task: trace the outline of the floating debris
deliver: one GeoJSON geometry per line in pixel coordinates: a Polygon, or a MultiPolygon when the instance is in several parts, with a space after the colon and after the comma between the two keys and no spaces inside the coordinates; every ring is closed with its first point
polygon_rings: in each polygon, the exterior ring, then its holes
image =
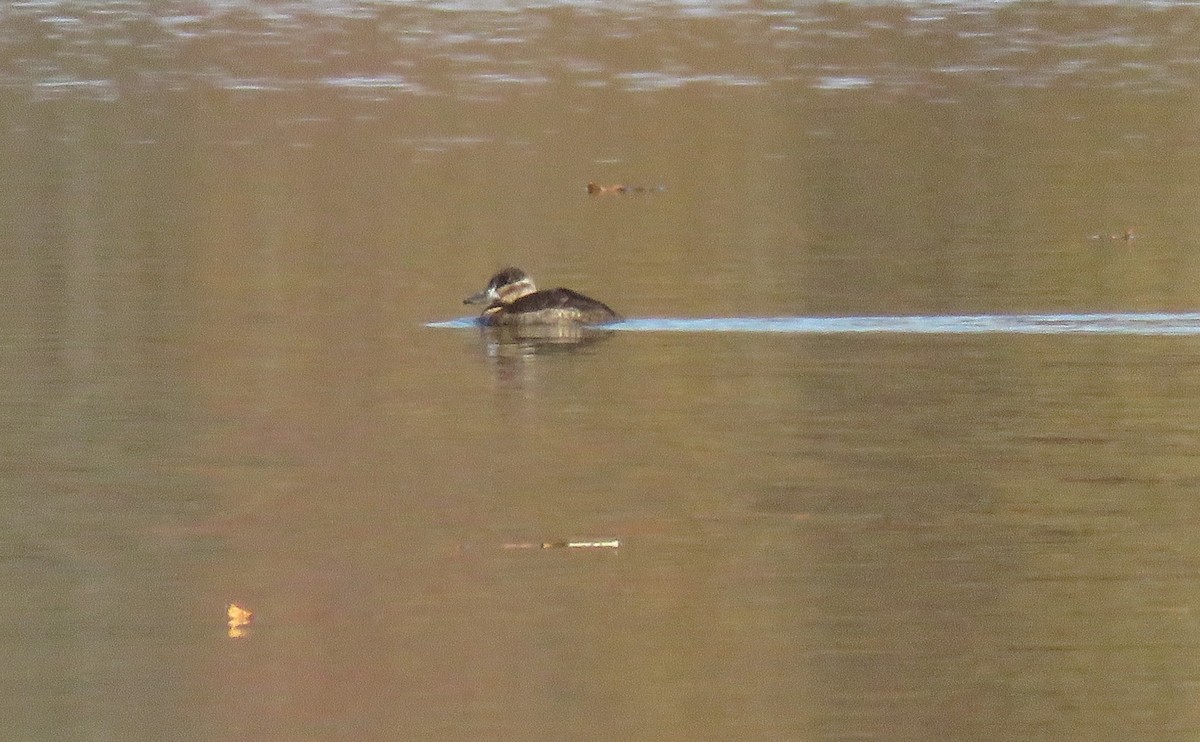
{"type": "Polygon", "coordinates": [[[504,549],[540,549],[563,548],[619,548],[620,544],[619,539],[607,539],[609,540],[548,542],[536,543],[529,542],[519,543],[504,543],[504,549]]]}
{"type": "Polygon", "coordinates": [[[241,638],[247,635],[247,631],[246,627],[250,624],[253,618],[252,612],[234,603],[230,603],[227,608],[228,624],[229,629],[228,634],[229,638],[241,638]]]}
{"type": "Polygon", "coordinates": [[[541,548],[618,548],[620,544],[619,540],[615,539],[610,540],[558,542],[543,543],[541,548]]]}
{"type": "Polygon", "coordinates": [[[646,186],[618,184],[608,185],[601,185],[590,181],[587,185],[587,193],[593,195],[621,194],[632,193],[648,193],[665,191],[665,185],[646,186]]]}
{"type": "Polygon", "coordinates": [[[1102,234],[1094,234],[1090,236],[1090,240],[1097,241],[1105,240],[1112,241],[1121,241],[1130,242],[1137,238],[1132,228],[1127,228],[1121,233],[1114,233],[1106,235],[1102,234]]]}

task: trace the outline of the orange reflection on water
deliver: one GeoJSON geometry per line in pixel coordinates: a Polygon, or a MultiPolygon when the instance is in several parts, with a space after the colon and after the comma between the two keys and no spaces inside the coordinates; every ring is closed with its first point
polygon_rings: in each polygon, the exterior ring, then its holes
{"type": "Polygon", "coordinates": [[[252,612],[234,603],[230,603],[227,608],[228,624],[228,636],[232,639],[242,638],[246,636],[248,632],[246,627],[250,624],[253,618],[252,612]]]}

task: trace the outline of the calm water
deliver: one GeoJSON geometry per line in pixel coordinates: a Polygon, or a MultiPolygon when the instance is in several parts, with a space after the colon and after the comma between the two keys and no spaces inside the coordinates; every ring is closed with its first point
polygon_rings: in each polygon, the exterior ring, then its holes
{"type": "Polygon", "coordinates": [[[0,737],[17,740],[245,739],[1191,740],[1200,735],[1200,346],[1194,332],[1200,303],[1200,10],[1180,4],[869,4],[362,2],[29,2],[0,7],[0,592],[0,737]],[[506,264],[599,297],[633,320],[624,330],[570,341],[514,342],[455,325],[465,297],[506,264]],[[231,639],[224,612],[231,601],[255,612],[245,636],[231,639]],[[1124,332],[1132,313],[1149,315],[1188,332],[1124,332]],[[588,196],[588,181],[664,188],[659,191],[588,196]],[[1058,331],[1079,315],[1107,317],[1101,331],[1058,331]],[[531,548],[573,540],[619,540],[619,548],[531,548]],[[946,330],[983,317],[1003,320],[983,333],[946,330]],[[797,325],[758,327],[750,318],[786,318],[797,325]],[[1011,322],[1050,315],[1029,332],[1011,322]]]}

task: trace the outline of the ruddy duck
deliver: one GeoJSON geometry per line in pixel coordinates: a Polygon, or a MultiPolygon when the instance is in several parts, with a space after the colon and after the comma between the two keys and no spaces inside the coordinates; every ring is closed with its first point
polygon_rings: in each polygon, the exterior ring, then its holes
{"type": "Polygon", "coordinates": [[[530,277],[519,268],[509,267],[494,275],[483,290],[465,299],[464,304],[487,304],[480,317],[480,323],[487,326],[523,326],[563,324],[595,325],[621,321],[621,316],[603,303],[568,289],[556,288],[539,291],[530,277]]]}

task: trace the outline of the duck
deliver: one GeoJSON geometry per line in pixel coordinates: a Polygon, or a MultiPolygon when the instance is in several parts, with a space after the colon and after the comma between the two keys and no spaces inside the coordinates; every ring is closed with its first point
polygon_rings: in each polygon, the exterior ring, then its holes
{"type": "Polygon", "coordinates": [[[601,325],[621,321],[622,317],[607,305],[570,289],[560,288],[538,290],[532,278],[519,267],[507,267],[492,276],[484,289],[464,299],[466,305],[486,304],[478,320],[482,326],[502,326],[601,325]]]}

